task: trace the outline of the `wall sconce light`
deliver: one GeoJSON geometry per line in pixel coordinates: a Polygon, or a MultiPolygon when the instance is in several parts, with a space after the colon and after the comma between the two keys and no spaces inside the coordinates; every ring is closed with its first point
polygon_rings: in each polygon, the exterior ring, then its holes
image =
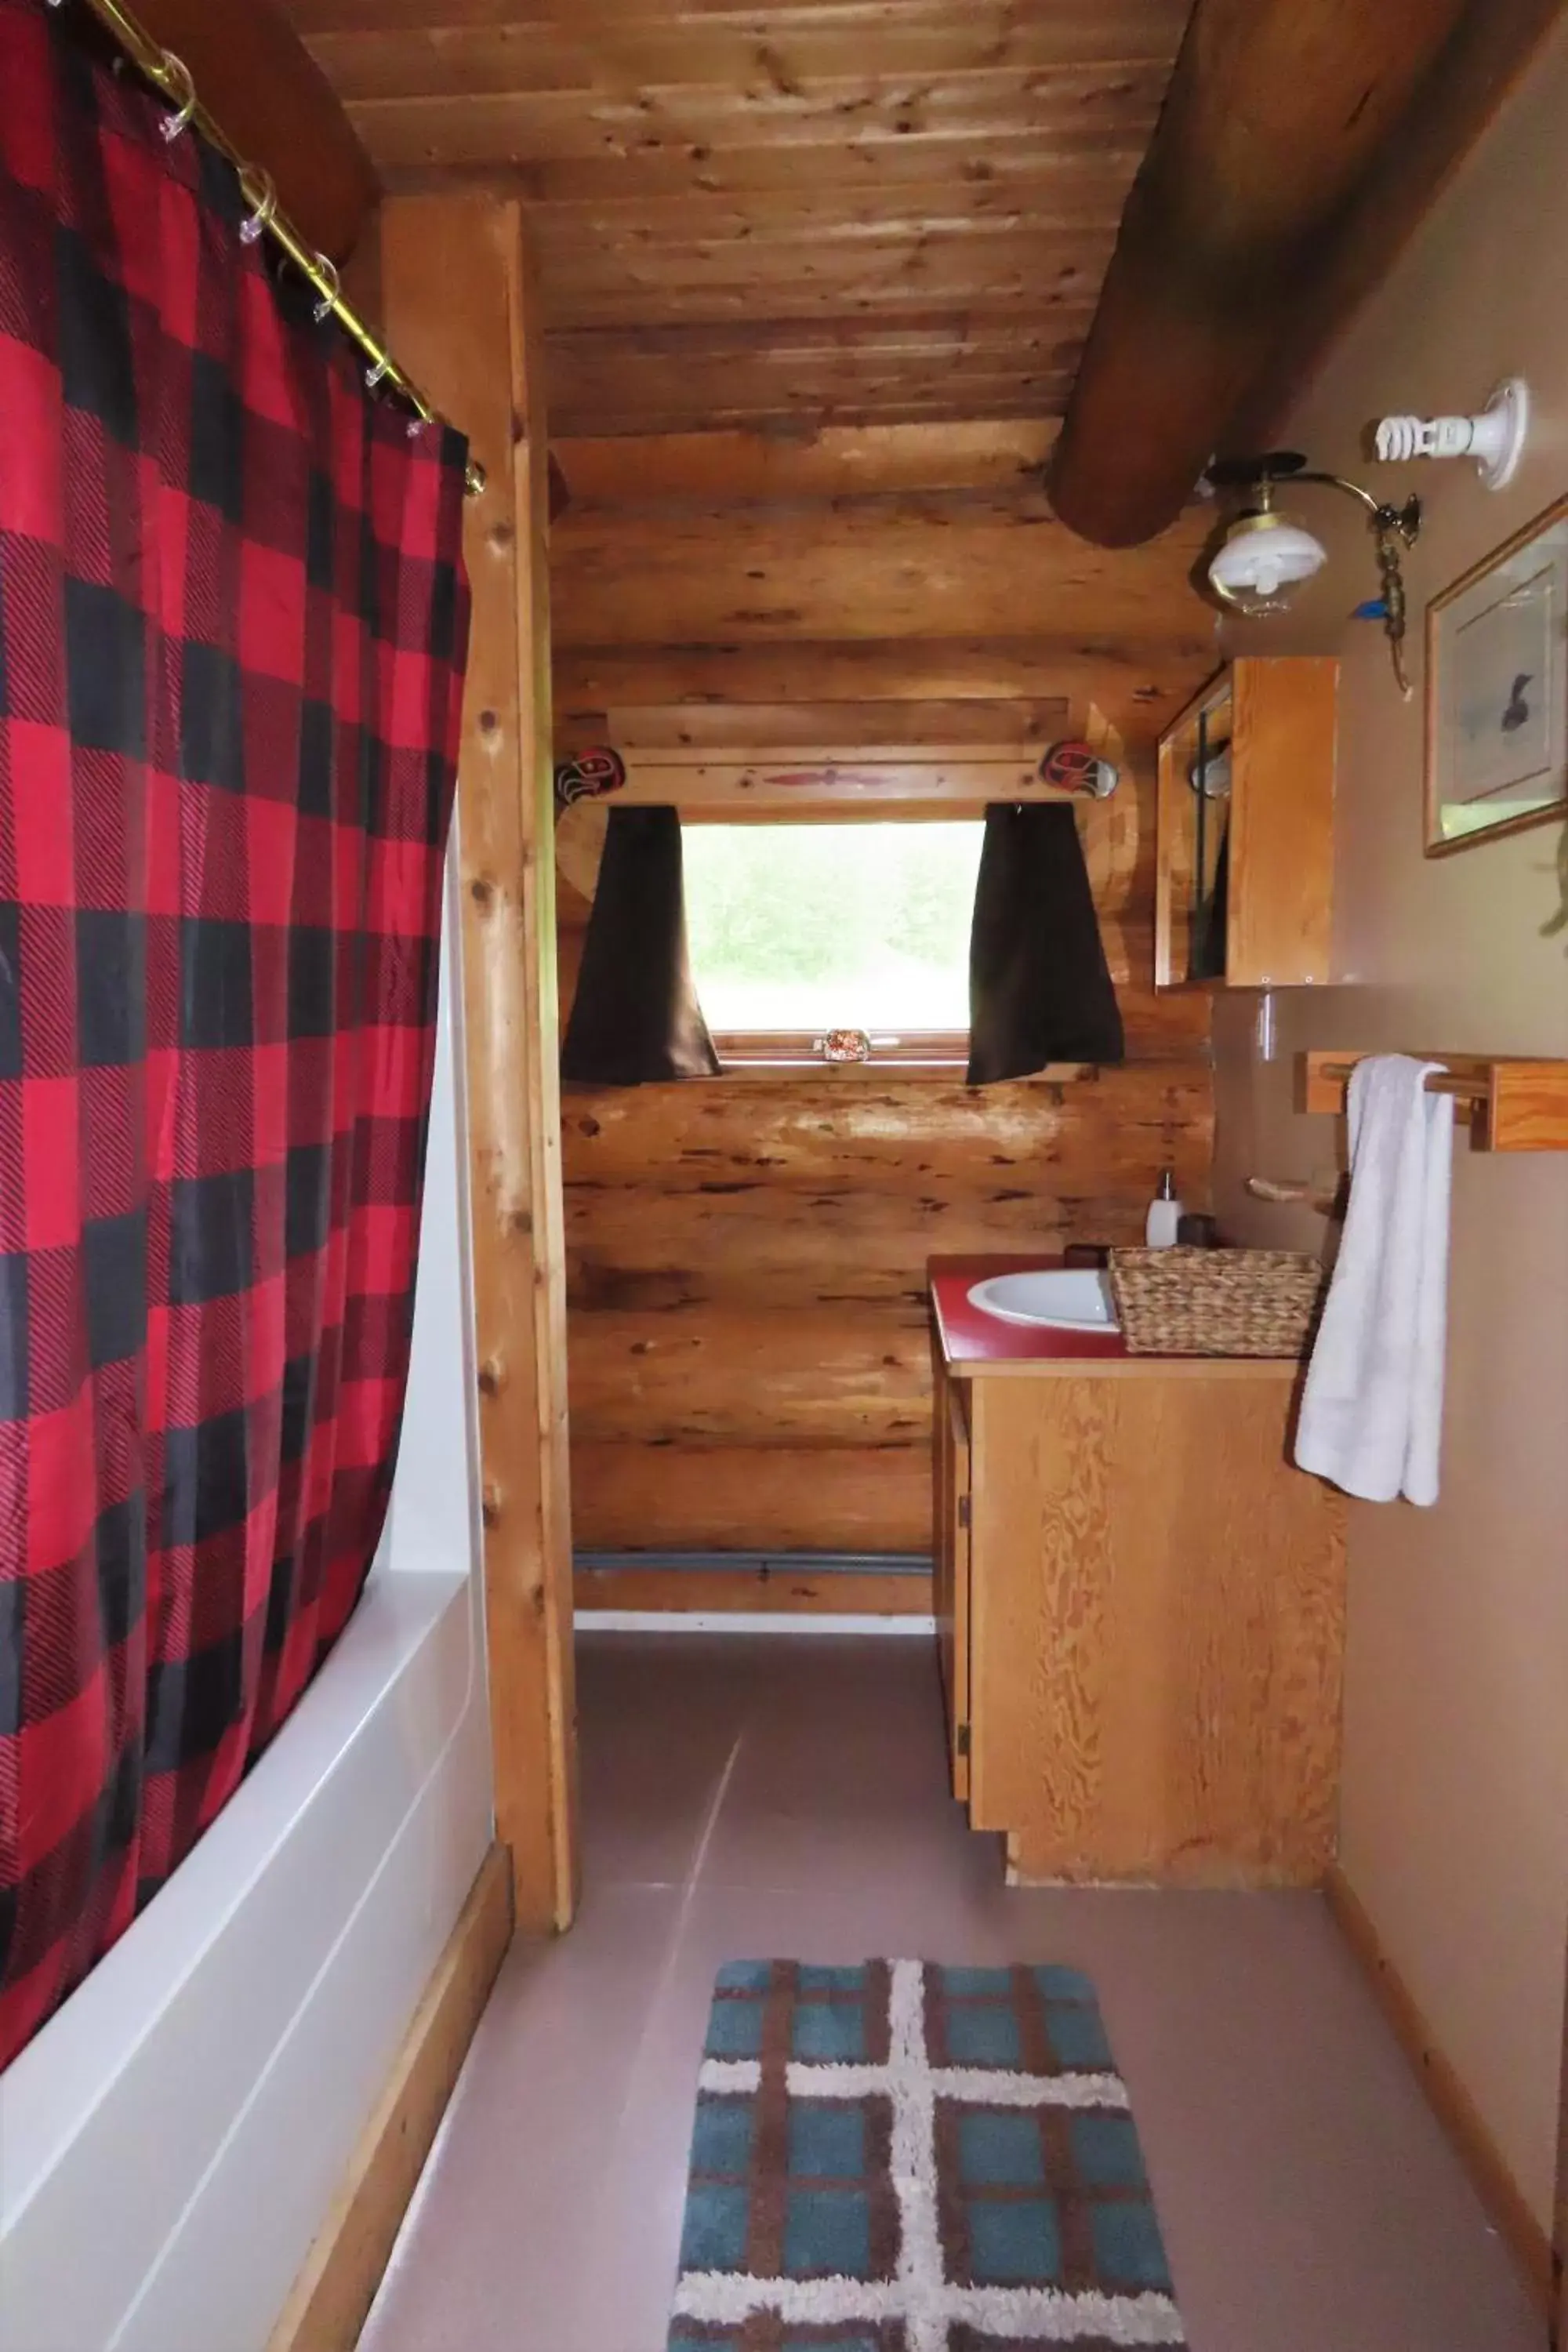
{"type": "Polygon", "coordinates": [[[1327,550],[1307,529],[1275,509],[1276,485],[1330,487],[1345,493],[1363,507],[1373,539],[1382,591],[1383,622],[1400,692],[1408,699],[1411,692],[1403,656],[1407,608],[1399,553],[1415,544],[1420,530],[1421,503],[1414,495],[1398,506],[1379,500],[1355,482],[1334,474],[1309,469],[1300,453],[1275,451],[1253,457],[1216,461],[1208,468],[1207,480],[1216,490],[1238,492],[1242,502],[1210,560],[1206,576],[1218,599],[1232,609],[1253,615],[1284,609],[1289,591],[1314,575],[1327,561],[1327,550]]]}
{"type": "MultiPolygon", "coordinates": [[[[1406,604],[1400,550],[1415,545],[1422,522],[1421,501],[1412,495],[1401,506],[1379,500],[1355,482],[1333,474],[1309,469],[1299,452],[1275,451],[1211,463],[1205,479],[1215,490],[1237,493],[1240,502],[1207,563],[1208,583],[1222,604],[1249,615],[1282,610],[1291,589],[1313,576],[1328,560],[1325,548],[1308,530],[1275,509],[1277,484],[1333,487],[1362,505],[1373,535],[1381,585],[1381,614],[1397,684],[1406,700],[1412,694],[1405,665],[1406,604]]],[[[1500,490],[1514,478],[1528,437],[1531,395],[1523,379],[1509,378],[1495,388],[1484,411],[1465,416],[1385,415],[1373,428],[1373,442],[1379,462],[1406,462],[1419,458],[1470,457],[1489,489],[1500,490]]]]}

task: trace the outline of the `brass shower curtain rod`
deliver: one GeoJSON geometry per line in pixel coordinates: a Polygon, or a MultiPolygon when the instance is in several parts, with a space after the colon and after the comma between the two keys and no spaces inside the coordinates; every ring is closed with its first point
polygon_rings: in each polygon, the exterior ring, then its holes
{"type": "MultiPolygon", "coordinates": [[[[343,297],[338,269],[328,256],[313,251],[279,205],[270,174],[241,155],[199,99],[191,73],[182,59],[158,43],[119,0],[86,0],[87,5],[140,71],[175,109],[163,126],[169,139],[193,129],[235,166],[250,216],[241,232],[247,241],[268,233],[318,295],[317,319],[331,315],[366,358],[366,383],[373,389],[385,388],[405,401],[419,424],[444,422],[437,411],[392,356],[383,341],[343,297]]],[[[487,483],[483,467],[470,459],[465,471],[468,495],[479,496],[487,483]]],[[[64,0],[47,0],[50,8],[60,8],[64,0]]]]}

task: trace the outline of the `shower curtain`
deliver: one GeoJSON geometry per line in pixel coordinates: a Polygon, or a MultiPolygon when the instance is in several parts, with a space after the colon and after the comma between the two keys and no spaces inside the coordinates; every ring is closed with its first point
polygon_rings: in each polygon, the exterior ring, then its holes
{"type": "Polygon", "coordinates": [[[295,1704],[358,1600],[388,1501],[405,1379],[434,1024],[443,849],[452,796],[468,607],[460,556],[463,445],[374,400],[341,334],[246,241],[235,173],[187,133],[164,141],[164,109],[44,0],[0,1],[0,2064],[8,2060],[173,1872],[295,1704]]]}

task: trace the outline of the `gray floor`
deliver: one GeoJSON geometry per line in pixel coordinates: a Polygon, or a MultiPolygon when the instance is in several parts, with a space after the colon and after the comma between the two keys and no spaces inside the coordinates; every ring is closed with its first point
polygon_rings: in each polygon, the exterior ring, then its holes
{"type": "Polygon", "coordinates": [[[920,1641],[595,1635],[579,1648],[587,1886],[580,1923],[560,1945],[510,1955],[366,2332],[361,2352],[660,2352],[674,2272],[696,2070],[712,1976],[724,1958],[794,1955],[826,1962],[881,1955],[984,1963],[1053,1958],[1091,1972],[1142,2131],[1187,2329],[1195,2352],[1541,2352],[1545,2333],[1316,1896],[1004,1889],[995,1843],[971,1834],[945,1790],[934,1664],[920,1641]]]}

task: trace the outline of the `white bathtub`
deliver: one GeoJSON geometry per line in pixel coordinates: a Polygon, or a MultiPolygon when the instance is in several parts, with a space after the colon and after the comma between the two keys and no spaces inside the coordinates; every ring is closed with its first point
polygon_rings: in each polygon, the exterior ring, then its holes
{"type": "Polygon", "coordinates": [[[475,1517],[467,1273],[451,1026],[443,1014],[405,1434],[386,1536],[360,1609],[293,1717],[189,1859],[0,2080],[0,2342],[7,2352],[261,2352],[491,1837],[490,1769],[475,1517]]]}

